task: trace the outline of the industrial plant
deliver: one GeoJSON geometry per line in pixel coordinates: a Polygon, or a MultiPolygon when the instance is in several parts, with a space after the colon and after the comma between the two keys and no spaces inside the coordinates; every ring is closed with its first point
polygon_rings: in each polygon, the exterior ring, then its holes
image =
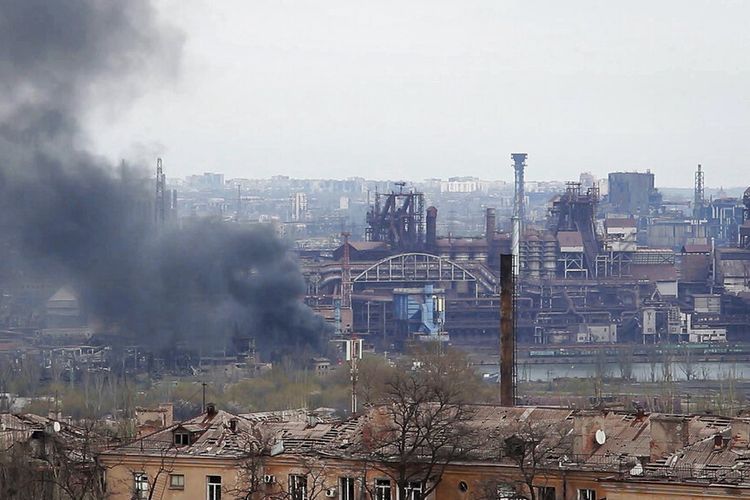
{"type": "Polygon", "coordinates": [[[0,430],[0,500],[644,500],[750,498],[750,177],[746,170],[749,2],[656,2],[645,10],[598,1],[595,7],[521,2],[208,2],[0,0],[0,430]]]}
{"type": "Polygon", "coordinates": [[[483,232],[473,235],[438,234],[440,206],[427,206],[425,193],[400,183],[387,193],[377,192],[366,216],[367,226],[359,241],[348,233],[341,246],[330,251],[303,251],[301,257],[308,288],[307,303],[332,322],[340,333],[355,332],[380,349],[401,348],[411,340],[437,340],[460,344],[497,344],[500,321],[501,255],[513,254],[515,336],[526,356],[552,356],[585,352],[593,347],[623,344],[650,345],[665,343],[706,345],[743,343],[747,339],[750,290],[750,188],[740,196],[705,197],[702,166],[697,166],[693,200],[666,200],[656,187],[654,172],[614,172],[603,180],[567,182],[561,190],[532,204],[524,189],[527,154],[512,154],[515,182],[511,206],[482,206],[483,232]],[[527,204],[539,217],[528,217],[527,204]]]}

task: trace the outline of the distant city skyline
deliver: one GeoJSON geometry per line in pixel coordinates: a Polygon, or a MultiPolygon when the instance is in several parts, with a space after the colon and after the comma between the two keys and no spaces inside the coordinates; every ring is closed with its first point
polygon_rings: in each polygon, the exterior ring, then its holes
{"type": "Polygon", "coordinates": [[[746,159],[750,157],[750,59],[749,2],[727,1],[598,2],[444,1],[381,2],[231,1],[224,2],[160,0],[160,13],[184,32],[185,43],[181,69],[171,82],[155,84],[127,109],[111,102],[89,109],[87,127],[93,148],[116,163],[120,158],[147,161],[161,154],[170,176],[221,170],[229,177],[260,177],[280,174],[301,177],[425,178],[470,175],[512,181],[511,152],[528,151],[528,179],[575,179],[582,170],[601,177],[614,170],[653,170],[660,186],[691,187],[696,164],[704,164],[707,186],[745,186],[750,184],[746,159]]]}
{"type": "MultiPolygon", "coordinates": [[[[362,179],[368,182],[390,182],[394,183],[402,181],[407,183],[407,188],[412,184],[423,184],[438,180],[443,182],[460,179],[472,179],[488,183],[504,182],[511,189],[514,181],[510,179],[483,178],[475,176],[467,176],[451,175],[440,178],[435,177],[431,178],[418,179],[404,178],[382,179],[363,176],[349,176],[341,178],[318,177],[310,176],[304,177],[290,176],[282,174],[274,174],[266,176],[243,177],[239,176],[230,176],[218,171],[205,171],[197,173],[189,173],[185,176],[169,175],[166,180],[173,182],[178,181],[203,183],[205,175],[212,176],[220,175],[226,183],[236,179],[243,179],[255,181],[264,180],[271,180],[276,177],[287,178],[298,181],[333,180],[362,179]]],[[[737,195],[748,187],[741,185],[721,185],[717,186],[703,186],[708,194],[721,191],[735,191],[737,195]]],[[[539,184],[564,184],[572,181],[579,182],[579,177],[568,179],[557,179],[553,178],[541,179],[526,179],[527,186],[539,184]]],[[[658,175],[655,175],[655,184],[658,189],[677,190],[684,190],[692,196],[693,186],[678,186],[666,184],[660,184],[658,175]]],[[[606,173],[603,177],[594,176],[597,181],[605,180],[609,177],[606,173]]],[[[629,172],[637,172],[633,170],[629,172]]]]}

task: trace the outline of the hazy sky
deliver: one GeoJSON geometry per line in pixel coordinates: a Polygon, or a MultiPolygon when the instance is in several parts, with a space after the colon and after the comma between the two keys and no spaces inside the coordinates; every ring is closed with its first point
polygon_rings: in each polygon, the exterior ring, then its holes
{"type": "Polygon", "coordinates": [[[231,177],[265,177],[276,174],[305,177],[423,178],[474,175],[490,179],[512,179],[510,152],[529,152],[527,178],[569,180],[587,169],[600,176],[611,170],[653,170],[659,185],[691,186],[696,163],[704,164],[707,186],[750,185],[750,2],[739,0],[582,1],[428,0],[160,0],[160,10],[186,33],[182,71],[173,82],[154,84],[151,90],[127,108],[101,107],[92,111],[88,121],[94,147],[113,159],[163,156],[168,176],[219,170],[231,177]]]}

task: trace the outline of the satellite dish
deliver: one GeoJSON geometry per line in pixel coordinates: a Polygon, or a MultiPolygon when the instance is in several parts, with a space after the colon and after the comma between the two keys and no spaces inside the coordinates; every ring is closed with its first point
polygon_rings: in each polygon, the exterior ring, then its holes
{"type": "Polygon", "coordinates": [[[596,431],[595,438],[597,444],[602,445],[606,442],[606,436],[605,432],[601,429],[600,429],[596,431]]]}
{"type": "Polygon", "coordinates": [[[61,429],[61,425],[58,421],[54,421],[52,426],[53,430],[55,433],[59,433],[61,429]]]}
{"type": "Polygon", "coordinates": [[[644,471],[643,467],[641,463],[637,463],[630,471],[630,475],[633,476],[642,476],[644,471]]]}

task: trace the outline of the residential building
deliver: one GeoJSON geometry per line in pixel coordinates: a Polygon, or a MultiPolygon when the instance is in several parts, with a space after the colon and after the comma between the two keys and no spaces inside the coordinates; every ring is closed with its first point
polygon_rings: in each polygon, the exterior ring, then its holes
{"type": "MultiPolygon", "coordinates": [[[[385,413],[375,407],[362,415],[343,421],[302,411],[233,415],[210,406],[206,413],[101,454],[100,460],[107,468],[107,490],[112,500],[153,497],[162,499],[285,498],[298,500],[372,498],[380,500],[397,499],[399,490],[411,500],[431,499],[458,500],[528,496],[528,483],[534,487],[537,498],[548,500],[612,499],[750,498],[750,419],[711,416],[647,414],[643,412],[591,411],[535,407],[472,406],[465,443],[460,458],[445,461],[423,452],[423,461],[434,466],[426,481],[407,480],[398,487],[396,481],[401,465],[395,454],[389,459],[373,460],[384,451],[376,447],[382,432],[393,432],[385,413]],[[533,464],[528,453],[535,453],[533,464]]],[[[409,463],[406,470],[417,470],[421,465],[409,463]]]]}

